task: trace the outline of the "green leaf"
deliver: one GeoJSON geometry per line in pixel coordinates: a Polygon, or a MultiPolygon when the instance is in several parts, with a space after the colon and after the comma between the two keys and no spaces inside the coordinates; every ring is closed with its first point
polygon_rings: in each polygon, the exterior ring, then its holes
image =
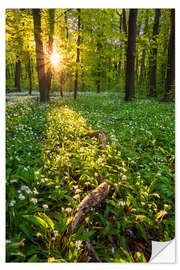
{"type": "Polygon", "coordinates": [[[49,225],[41,218],[35,215],[24,215],[24,217],[28,222],[33,223],[33,224],[38,226],[39,227],[43,229],[48,229],[49,225]]]}
{"type": "Polygon", "coordinates": [[[149,218],[144,215],[137,215],[135,216],[137,221],[138,219],[139,221],[147,223],[149,225],[153,225],[153,221],[149,218]]]}
{"type": "Polygon", "coordinates": [[[39,215],[49,226],[53,231],[54,229],[54,224],[52,220],[44,213],[40,212],[42,213],[39,213],[39,215]]]}
{"type": "Polygon", "coordinates": [[[82,241],[85,241],[95,233],[95,231],[91,230],[93,231],[89,231],[83,234],[81,238],[82,241]]]}

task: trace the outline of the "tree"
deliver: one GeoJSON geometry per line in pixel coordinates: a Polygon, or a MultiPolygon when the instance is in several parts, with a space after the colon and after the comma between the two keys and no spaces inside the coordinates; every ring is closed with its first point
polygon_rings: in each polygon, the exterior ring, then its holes
{"type": "Polygon", "coordinates": [[[78,84],[79,70],[80,54],[80,35],[81,19],[81,9],[77,9],[78,13],[78,30],[77,28],[78,33],[77,44],[77,49],[76,64],[75,80],[74,85],[74,99],[78,98],[77,97],[77,90],[78,84]]]}
{"type": "MultiPolygon", "coordinates": [[[[142,52],[141,56],[140,67],[139,84],[140,89],[141,88],[144,80],[145,74],[145,66],[146,50],[146,43],[148,43],[143,40],[142,52]]],[[[147,40],[148,29],[149,13],[149,9],[146,9],[144,13],[143,14],[145,18],[144,19],[143,35],[145,40],[147,40]]]]}
{"type": "Polygon", "coordinates": [[[16,61],[15,68],[15,87],[18,92],[21,92],[21,86],[20,82],[21,72],[21,61],[19,59],[16,61]]]}
{"type": "Polygon", "coordinates": [[[149,73],[150,77],[150,86],[149,97],[157,96],[156,85],[156,75],[157,57],[157,43],[156,38],[157,40],[157,36],[159,33],[159,25],[160,13],[160,9],[156,9],[155,12],[155,19],[153,28],[152,47],[149,61],[150,63],[150,69],[149,73]]]}
{"type": "Polygon", "coordinates": [[[49,33],[48,50],[48,63],[47,76],[46,74],[47,78],[48,95],[48,100],[49,98],[49,94],[51,86],[52,70],[50,57],[51,57],[53,50],[53,43],[54,27],[54,23],[55,9],[50,9],[48,10],[49,20],[49,33]]]}
{"type": "Polygon", "coordinates": [[[168,101],[169,97],[169,93],[170,95],[172,90],[174,95],[175,85],[175,9],[171,9],[171,18],[170,31],[170,35],[168,51],[168,61],[167,74],[165,87],[165,91],[163,101],[168,101]]]}
{"type": "Polygon", "coordinates": [[[48,88],[46,79],[45,68],[45,57],[43,47],[43,45],[41,33],[42,32],[41,27],[41,10],[39,9],[33,9],[32,11],[33,15],[34,29],[34,34],[36,46],[36,59],[38,78],[40,94],[40,102],[45,103],[46,103],[49,101],[48,92],[48,88]]]}
{"type": "Polygon", "coordinates": [[[130,9],[129,19],[128,26],[128,40],[127,55],[127,59],[126,78],[126,84],[125,101],[130,101],[131,99],[134,95],[134,64],[136,48],[136,27],[137,13],[137,9],[130,9]]]}
{"type": "Polygon", "coordinates": [[[29,79],[29,95],[31,95],[32,91],[32,76],[31,63],[31,59],[29,58],[27,66],[27,71],[29,79]]]}

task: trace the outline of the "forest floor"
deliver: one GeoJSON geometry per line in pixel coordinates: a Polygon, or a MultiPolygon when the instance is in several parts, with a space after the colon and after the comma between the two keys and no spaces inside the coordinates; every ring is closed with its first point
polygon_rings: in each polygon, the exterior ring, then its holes
{"type": "Polygon", "coordinates": [[[6,177],[7,205],[6,225],[7,241],[6,260],[13,262],[135,262],[145,262],[149,260],[151,255],[151,241],[168,241],[174,238],[175,232],[175,178],[174,166],[175,154],[175,107],[173,103],[160,103],[154,100],[139,99],[135,101],[126,103],[118,93],[85,93],[80,95],[75,102],[71,96],[62,99],[57,95],[52,96],[50,105],[40,105],[37,97],[8,95],[6,111],[6,177]],[[109,193],[103,201],[97,207],[93,207],[83,214],[74,231],[70,233],[69,228],[77,208],[82,199],[98,186],[105,179],[111,186],[109,193]],[[89,138],[84,134],[96,130],[105,131],[109,144],[103,146],[97,137],[89,138]]]}

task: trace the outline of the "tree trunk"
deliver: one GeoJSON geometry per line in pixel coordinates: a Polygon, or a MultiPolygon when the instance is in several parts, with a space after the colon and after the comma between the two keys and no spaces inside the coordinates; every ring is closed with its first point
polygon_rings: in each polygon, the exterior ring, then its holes
{"type": "MultiPolygon", "coordinates": [[[[123,9],[123,31],[126,35],[127,37],[127,31],[126,16],[126,11],[127,10],[123,9]]],[[[128,44],[126,40],[124,43],[125,47],[125,51],[126,51],[125,55],[124,68],[124,72],[126,75],[127,61],[127,48],[128,44]]]]}
{"type": "Polygon", "coordinates": [[[127,56],[127,60],[126,79],[126,86],[125,101],[130,101],[131,99],[134,95],[134,64],[136,48],[136,27],[137,13],[137,9],[130,9],[129,21],[128,32],[128,39],[127,56]]]}
{"type": "Polygon", "coordinates": [[[41,27],[41,13],[40,9],[32,9],[34,26],[34,32],[36,47],[36,57],[37,69],[39,86],[40,94],[40,102],[44,103],[48,103],[49,99],[48,94],[48,90],[46,78],[45,69],[45,57],[44,53],[42,40],[41,33],[42,32],[41,27]]]}
{"type": "Polygon", "coordinates": [[[54,23],[55,9],[50,9],[48,10],[49,14],[49,34],[48,51],[48,63],[47,76],[46,74],[47,78],[48,95],[48,100],[49,98],[49,94],[51,86],[52,70],[51,62],[50,58],[53,51],[53,43],[54,27],[54,23]]]}
{"type": "MultiPolygon", "coordinates": [[[[145,76],[145,71],[146,73],[145,67],[146,69],[145,65],[146,53],[146,49],[144,48],[142,52],[141,61],[140,68],[139,83],[139,87],[141,88],[143,84],[145,76]]],[[[143,28],[143,34],[147,34],[148,33],[148,29],[149,25],[148,26],[149,16],[149,11],[147,8],[144,14],[145,14],[145,24],[143,28]]],[[[141,92],[141,89],[140,90],[141,92]]]]}
{"type": "Polygon", "coordinates": [[[15,87],[18,92],[21,92],[21,85],[20,81],[21,73],[21,62],[19,59],[16,63],[15,68],[15,87]]]}
{"type": "Polygon", "coordinates": [[[82,83],[81,88],[83,92],[85,89],[85,83],[84,74],[84,70],[82,70],[82,73],[81,77],[82,83]]]}
{"type": "Polygon", "coordinates": [[[164,96],[163,101],[168,101],[169,95],[172,90],[174,95],[175,87],[175,9],[171,9],[171,18],[170,35],[168,51],[168,61],[167,74],[165,88],[165,92],[164,96]]]}
{"type": "Polygon", "coordinates": [[[143,49],[142,53],[141,62],[140,71],[139,82],[141,88],[142,84],[144,77],[145,62],[145,49],[143,49]]]}
{"type": "Polygon", "coordinates": [[[66,36],[66,40],[68,40],[69,36],[68,22],[67,17],[67,10],[65,13],[65,22],[66,36]]]}
{"type": "Polygon", "coordinates": [[[157,43],[156,39],[158,34],[159,34],[159,25],[160,13],[160,9],[156,9],[155,14],[155,19],[153,29],[153,38],[152,36],[153,44],[153,48],[151,52],[150,59],[150,78],[150,86],[149,97],[157,96],[156,85],[156,75],[157,57],[157,43]]]}
{"type": "Polygon", "coordinates": [[[78,80],[79,74],[79,70],[80,54],[80,32],[81,22],[81,18],[80,13],[81,15],[81,9],[77,9],[78,11],[78,33],[77,46],[77,50],[76,65],[77,63],[75,76],[74,89],[74,99],[78,98],[77,97],[78,80]]]}
{"type": "Polygon", "coordinates": [[[63,89],[64,79],[64,75],[63,70],[60,75],[60,96],[63,97],[63,89]]]}
{"type": "Polygon", "coordinates": [[[31,66],[31,62],[30,58],[29,58],[27,66],[27,70],[29,79],[29,95],[33,94],[32,93],[32,77],[31,66]]]}

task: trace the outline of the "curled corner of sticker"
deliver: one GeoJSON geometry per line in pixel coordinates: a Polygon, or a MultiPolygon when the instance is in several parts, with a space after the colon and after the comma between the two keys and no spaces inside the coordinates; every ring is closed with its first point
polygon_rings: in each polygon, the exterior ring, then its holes
{"type": "Polygon", "coordinates": [[[152,252],[151,257],[149,261],[149,263],[175,263],[175,239],[173,239],[173,240],[165,242],[152,241],[152,252]]]}

